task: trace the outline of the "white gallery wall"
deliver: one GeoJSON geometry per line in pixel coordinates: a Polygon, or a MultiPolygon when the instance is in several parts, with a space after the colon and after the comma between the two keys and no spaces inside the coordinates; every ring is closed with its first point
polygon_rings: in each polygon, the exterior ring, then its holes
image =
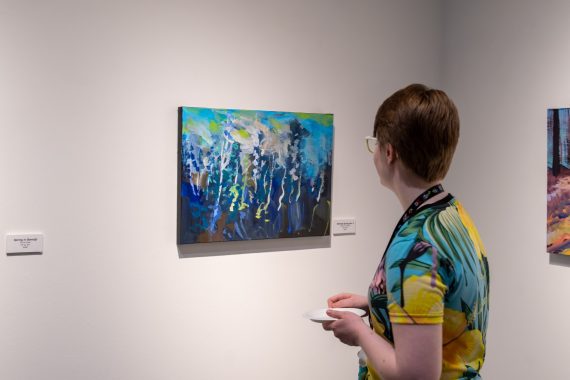
{"type": "Polygon", "coordinates": [[[566,295],[570,287],[570,259],[546,254],[546,108],[570,106],[570,75],[566,74],[570,57],[567,1],[464,0],[252,1],[0,1],[0,297],[0,379],[321,379],[342,380],[356,377],[356,349],[343,346],[319,326],[301,318],[304,311],[323,306],[326,298],[337,291],[364,292],[400,211],[394,197],[380,186],[362,138],[371,133],[373,117],[379,102],[395,90],[413,81],[444,88],[456,100],[462,119],[462,136],[446,186],[463,201],[478,225],[489,254],[492,274],[491,312],[487,361],[483,372],[485,379],[570,379],[566,358],[570,350],[570,333],[565,327],[570,308],[566,295]],[[177,106],[192,106],[335,113],[333,217],[356,217],[357,235],[330,238],[176,247],[177,106]],[[39,231],[45,235],[45,253],[38,256],[5,256],[4,235],[39,231]]]}
{"type": "Polygon", "coordinates": [[[491,309],[487,359],[484,372],[487,379],[569,379],[570,332],[568,328],[570,279],[570,257],[549,256],[546,252],[546,108],[570,107],[570,31],[568,27],[569,1],[454,0],[445,2],[445,36],[443,70],[443,85],[457,103],[462,119],[462,132],[448,186],[459,195],[477,223],[489,253],[491,270],[491,309]]]}
{"type": "MultiPolygon", "coordinates": [[[[308,1],[144,1],[0,0],[0,245],[8,233],[41,232],[45,237],[44,255],[0,256],[0,379],[41,379],[348,379],[356,376],[356,349],[343,346],[317,325],[302,318],[303,311],[325,306],[326,297],[338,291],[365,292],[400,209],[392,195],[380,187],[362,137],[369,135],[378,103],[396,89],[415,81],[438,87],[442,82],[444,14],[441,1],[410,0],[308,1]],[[310,239],[232,245],[227,243],[212,248],[179,250],[176,243],[177,106],[192,106],[335,113],[333,217],[356,217],[358,234],[317,241],[310,239]]],[[[540,239],[529,240],[543,225],[536,211],[526,221],[524,237],[515,244],[516,229],[512,218],[504,235],[489,226],[484,226],[491,250],[517,247],[527,262],[519,264],[525,268],[540,262],[542,273],[562,278],[567,269],[549,266],[540,239]]],[[[505,201],[481,202],[474,189],[490,192],[481,182],[472,188],[460,181],[464,173],[455,172],[455,187],[465,194],[483,225],[505,201]]],[[[526,160],[539,170],[543,167],[524,154],[530,148],[513,146],[508,148],[519,153],[517,160],[501,155],[501,165],[513,159],[508,174],[495,177],[512,190],[531,172],[527,166],[513,164],[526,160]]],[[[511,291],[521,301],[529,298],[517,292],[519,282],[538,302],[545,279],[515,277],[508,290],[495,289],[496,299],[511,291]]],[[[485,171],[470,161],[480,153],[464,146],[459,162],[472,170],[470,178],[484,177],[485,171]]],[[[523,136],[541,153],[542,119],[537,116],[536,130],[523,136]]],[[[489,126],[501,119],[485,116],[487,141],[511,135],[489,126]]],[[[531,178],[534,184],[525,190],[543,201],[541,178],[531,178]]],[[[552,281],[550,307],[565,307],[553,295],[565,296],[552,281]]],[[[497,325],[494,354],[508,344],[497,325]]],[[[470,94],[450,83],[464,108],[470,94]]],[[[531,307],[533,315],[563,320],[561,316],[531,307]]],[[[496,273],[506,269],[506,258],[494,259],[496,273]]],[[[495,314],[492,322],[508,324],[506,309],[503,317],[495,314]]],[[[527,216],[522,204],[512,203],[512,211],[527,216]]],[[[501,372],[499,361],[490,363],[494,372],[501,372]]],[[[466,128],[481,127],[469,120],[466,128]]],[[[518,312],[524,305],[512,302],[518,312]]]]}

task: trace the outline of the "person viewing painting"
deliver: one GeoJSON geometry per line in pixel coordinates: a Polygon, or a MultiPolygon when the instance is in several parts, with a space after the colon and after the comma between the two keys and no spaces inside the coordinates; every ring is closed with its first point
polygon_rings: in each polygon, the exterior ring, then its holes
{"type": "Polygon", "coordinates": [[[393,192],[405,211],[395,228],[370,284],[367,296],[345,293],[333,295],[327,300],[329,308],[361,308],[368,312],[370,327],[359,317],[347,311],[328,310],[327,314],[337,320],[323,323],[324,329],[332,332],[344,344],[360,347],[358,380],[453,379],[481,379],[480,371],[484,361],[488,315],[489,285],[489,268],[486,253],[474,223],[460,202],[443,188],[442,182],[448,171],[459,137],[459,117],[455,105],[445,92],[418,84],[412,84],[396,92],[384,101],[377,111],[372,136],[365,138],[381,184],[393,192]]]}

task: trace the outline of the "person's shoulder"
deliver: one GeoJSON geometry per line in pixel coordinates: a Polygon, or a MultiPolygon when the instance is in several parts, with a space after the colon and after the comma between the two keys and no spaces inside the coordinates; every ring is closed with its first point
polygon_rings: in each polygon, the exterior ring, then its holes
{"type": "Polygon", "coordinates": [[[419,210],[419,211],[415,216],[419,224],[419,222],[425,223],[431,220],[437,219],[441,213],[449,212],[453,212],[457,207],[459,203],[453,195],[449,194],[449,195],[442,199],[436,202],[427,205],[419,210]]]}

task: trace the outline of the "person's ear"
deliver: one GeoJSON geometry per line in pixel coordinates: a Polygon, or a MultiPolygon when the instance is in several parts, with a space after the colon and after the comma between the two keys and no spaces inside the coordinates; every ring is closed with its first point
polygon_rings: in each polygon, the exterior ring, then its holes
{"type": "Polygon", "coordinates": [[[395,161],[398,156],[397,157],[397,153],[393,146],[389,143],[387,143],[386,146],[385,155],[386,153],[386,159],[389,164],[390,164],[395,161]]]}

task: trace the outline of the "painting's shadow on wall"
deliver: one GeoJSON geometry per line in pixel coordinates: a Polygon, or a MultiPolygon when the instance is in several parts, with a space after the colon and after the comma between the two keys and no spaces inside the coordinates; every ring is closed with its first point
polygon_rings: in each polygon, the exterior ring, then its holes
{"type": "Polygon", "coordinates": [[[552,265],[570,267],[570,256],[557,254],[549,254],[549,263],[552,265]]]}
{"type": "Polygon", "coordinates": [[[245,241],[218,242],[178,245],[179,258],[188,258],[214,256],[221,256],[237,254],[302,250],[327,248],[331,248],[331,240],[330,236],[320,236],[318,237],[288,238],[280,239],[253,240],[245,241]]]}

